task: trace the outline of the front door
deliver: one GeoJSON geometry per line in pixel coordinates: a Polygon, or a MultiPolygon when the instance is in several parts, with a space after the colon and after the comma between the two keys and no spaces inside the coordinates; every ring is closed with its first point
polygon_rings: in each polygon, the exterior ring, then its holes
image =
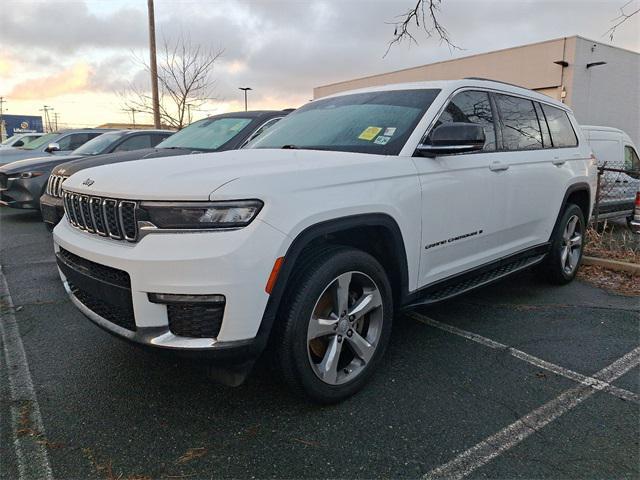
{"type": "Polygon", "coordinates": [[[493,108],[487,92],[472,90],[466,90],[455,94],[440,115],[431,129],[448,122],[464,122],[481,124],[484,128],[486,139],[484,150],[480,152],[434,157],[414,157],[420,180],[422,192],[422,240],[420,262],[419,288],[426,285],[488,262],[499,256],[500,246],[501,214],[496,209],[500,204],[499,192],[496,187],[504,173],[500,153],[496,152],[496,133],[493,108]]]}

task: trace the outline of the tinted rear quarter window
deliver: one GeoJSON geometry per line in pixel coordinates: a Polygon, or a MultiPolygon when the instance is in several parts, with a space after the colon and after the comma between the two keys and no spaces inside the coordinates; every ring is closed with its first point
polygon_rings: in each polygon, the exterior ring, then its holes
{"type": "Polygon", "coordinates": [[[544,112],[553,142],[554,147],[574,147],[578,145],[577,137],[567,114],[564,110],[558,108],[543,104],[542,108],[544,112]]]}
{"type": "Polygon", "coordinates": [[[508,95],[496,94],[496,99],[501,116],[503,145],[506,150],[519,150],[538,149],[543,148],[543,139],[533,101],[523,98],[510,96],[508,95]]]}

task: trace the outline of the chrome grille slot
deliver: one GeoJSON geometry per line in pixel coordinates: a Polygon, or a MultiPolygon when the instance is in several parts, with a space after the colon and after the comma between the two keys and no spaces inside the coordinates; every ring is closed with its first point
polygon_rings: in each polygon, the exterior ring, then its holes
{"type": "Polygon", "coordinates": [[[105,220],[106,228],[108,233],[111,238],[118,239],[123,239],[120,228],[118,210],[117,206],[118,202],[112,199],[104,199],[103,202],[103,208],[105,220]]]}
{"type": "Polygon", "coordinates": [[[137,226],[136,217],[136,206],[135,202],[127,201],[120,201],[118,207],[119,218],[122,228],[122,234],[126,240],[133,241],[136,239],[136,224],[137,226]]]}
{"type": "Polygon", "coordinates": [[[101,205],[102,200],[97,197],[91,197],[89,201],[89,206],[94,227],[95,232],[103,236],[107,236],[107,234],[104,222],[103,211],[101,205]]]}
{"type": "Polygon", "coordinates": [[[76,222],[81,229],[86,229],[86,225],[82,216],[82,212],[80,206],[80,195],[74,194],[72,197],[72,206],[74,213],[76,222]]]}
{"type": "Polygon", "coordinates": [[[89,197],[84,195],[80,196],[80,210],[82,218],[87,230],[92,233],[95,233],[95,229],[89,206],[89,197]]]}
{"type": "Polygon", "coordinates": [[[51,196],[59,198],[62,197],[62,184],[68,177],[60,175],[50,175],[48,182],[47,181],[46,193],[51,196]]]}
{"type": "Polygon", "coordinates": [[[92,234],[96,234],[118,240],[125,240],[134,243],[138,238],[137,215],[138,204],[134,201],[113,199],[84,195],[63,191],[61,196],[68,221],[72,226],[92,234]]]}

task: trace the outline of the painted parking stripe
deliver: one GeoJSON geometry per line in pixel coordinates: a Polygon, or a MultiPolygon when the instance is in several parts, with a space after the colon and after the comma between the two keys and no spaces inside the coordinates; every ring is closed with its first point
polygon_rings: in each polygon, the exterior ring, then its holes
{"type": "MultiPolygon", "coordinates": [[[[593,395],[599,390],[598,386],[579,385],[531,412],[502,430],[484,440],[456,457],[445,465],[439,467],[424,475],[423,480],[445,479],[461,479],[518,444],[528,437],[578,405],[593,395]]],[[[593,377],[606,383],[612,382],[630,370],[640,365],[640,346],[597,373],[593,377]]]]}
{"type": "Polygon", "coordinates": [[[18,464],[18,471],[20,480],[51,480],[53,477],[47,451],[42,441],[45,437],[45,433],[42,418],[34,389],[25,352],[14,313],[14,307],[7,284],[6,279],[0,266],[0,304],[2,315],[0,319],[0,337],[2,342],[11,398],[11,424],[14,447],[18,464]]]}
{"type": "Polygon", "coordinates": [[[587,376],[544,360],[522,351],[474,333],[443,323],[429,317],[414,312],[410,312],[408,316],[420,322],[479,343],[490,348],[504,351],[510,355],[540,368],[585,385],[608,393],[624,400],[640,404],[640,394],[629,391],[615,386],[594,376],[587,376]]]}

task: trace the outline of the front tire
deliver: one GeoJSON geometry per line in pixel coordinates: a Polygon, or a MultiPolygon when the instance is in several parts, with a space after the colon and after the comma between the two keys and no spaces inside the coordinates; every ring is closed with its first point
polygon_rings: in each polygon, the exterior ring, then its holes
{"type": "Polygon", "coordinates": [[[299,262],[279,315],[275,341],[277,365],[285,381],[292,389],[316,402],[325,404],[336,403],[354,394],[363,387],[375,370],[383,355],[389,339],[393,316],[393,305],[391,289],[385,270],[376,259],[363,251],[344,247],[330,247],[317,255],[307,255],[299,262]]]}
{"type": "Polygon", "coordinates": [[[542,265],[545,278],[551,283],[560,285],[569,283],[575,278],[582,260],[586,232],[584,216],[581,208],[574,204],[568,203],[551,240],[551,250],[542,265]]]}

